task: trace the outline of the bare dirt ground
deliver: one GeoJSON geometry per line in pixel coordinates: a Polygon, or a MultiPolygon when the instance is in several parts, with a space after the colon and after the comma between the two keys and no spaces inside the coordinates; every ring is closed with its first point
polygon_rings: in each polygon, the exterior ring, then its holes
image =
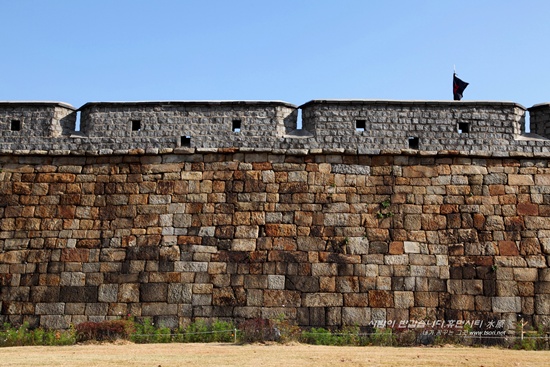
{"type": "Polygon", "coordinates": [[[93,366],[109,367],[120,366],[130,367],[139,366],[166,367],[183,366],[187,367],[204,366],[274,367],[287,366],[313,367],[382,366],[475,366],[479,367],[532,366],[548,366],[550,362],[550,351],[521,351],[492,348],[438,347],[421,347],[403,348],[381,347],[341,347],[300,345],[258,345],[208,344],[131,344],[109,344],[81,345],[62,347],[18,347],[0,348],[0,366],[56,366],[86,367],[93,366]]]}

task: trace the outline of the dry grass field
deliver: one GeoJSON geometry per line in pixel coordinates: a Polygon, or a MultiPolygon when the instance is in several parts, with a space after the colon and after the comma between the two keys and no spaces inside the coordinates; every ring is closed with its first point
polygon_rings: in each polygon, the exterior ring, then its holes
{"type": "Polygon", "coordinates": [[[536,366],[548,366],[550,362],[550,351],[534,351],[506,350],[494,348],[436,347],[395,348],[391,347],[353,347],[317,346],[297,344],[291,345],[270,345],[194,344],[127,344],[93,344],[61,347],[9,347],[0,349],[0,366],[28,366],[59,367],[63,366],[80,367],[100,366],[105,367],[133,367],[137,366],[166,367],[184,366],[189,367],[219,366],[262,367],[298,366],[302,367],[393,366],[463,366],[492,367],[519,366],[523,367],[536,366]]]}

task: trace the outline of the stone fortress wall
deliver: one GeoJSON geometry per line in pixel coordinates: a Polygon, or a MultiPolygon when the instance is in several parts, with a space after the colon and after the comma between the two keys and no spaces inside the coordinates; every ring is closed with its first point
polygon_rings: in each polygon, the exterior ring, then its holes
{"type": "Polygon", "coordinates": [[[369,325],[374,321],[437,320],[504,320],[510,330],[519,316],[535,325],[550,325],[550,141],[547,134],[550,117],[549,104],[529,108],[532,133],[524,133],[525,108],[512,102],[481,102],[319,101],[301,105],[302,129],[297,129],[298,108],[285,102],[180,102],[88,103],[78,110],[62,103],[0,102],[0,300],[2,321],[61,328],[84,321],[96,321],[124,316],[150,317],[172,328],[200,318],[248,319],[285,317],[301,326],[369,325]],[[81,129],[75,131],[78,112],[81,129]]]}

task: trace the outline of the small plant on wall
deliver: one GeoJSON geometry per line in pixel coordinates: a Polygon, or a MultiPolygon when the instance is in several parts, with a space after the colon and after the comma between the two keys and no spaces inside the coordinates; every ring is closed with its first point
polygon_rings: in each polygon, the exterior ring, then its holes
{"type": "Polygon", "coordinates": [[[386,199],[380,203],[380,208],[378,212],[376,214],[379,219],[381,219],[388,218],[394,216],[394,214],[390,209],[391,203],[390,199],[386,199]]]}

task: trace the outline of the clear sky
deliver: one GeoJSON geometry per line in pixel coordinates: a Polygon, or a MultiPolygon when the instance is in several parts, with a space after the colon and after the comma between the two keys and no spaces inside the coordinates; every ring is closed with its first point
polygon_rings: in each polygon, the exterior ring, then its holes
{"type": "Polygon", "coordinates": [[[459,77],[470,83],[463,100],[497,100],[517,102],[527,107],[550,100],[550,46],[550,0],[206,0],[0,0],[0,100],[36,100],[63,101],[78,107],[89,101],[193,100],[281,100],[299,105],[313,99],[451,100],[453,65],[459,77]]]}

